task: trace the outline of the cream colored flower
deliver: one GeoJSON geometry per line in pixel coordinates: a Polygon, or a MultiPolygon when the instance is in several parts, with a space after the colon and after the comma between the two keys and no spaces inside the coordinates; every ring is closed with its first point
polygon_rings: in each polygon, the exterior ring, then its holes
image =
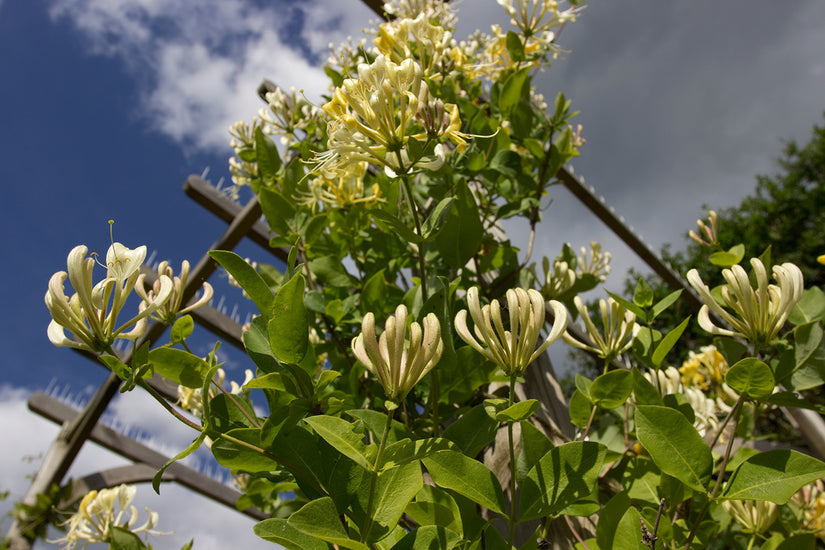
{"type": "Polygon", "coordinates": [[[88,248],[80,244],[70,252],[67,261],[68,273],[60,270],[51,277],[44,301],[53,319],[48,328],[48,337],[54,345],[71,347],[93,351],[107,351],[115,338],[136,339],[142,335],[146,328],[146,319],[168,300],[173,288],[172,281],[167,276],[161,276],[159,289],[152,304],[142,310],[134,317],[115,328],[118,316],[139,277],[139,270],[146,254],[146,246],[131,250],[119,243],[113,243],[107,253],[107,277],[95,285],[92,276],[96,260],[86,257],[88,248]],[[64,292],[64,283],[67,277],[76,291],[70,300],[64,292]],[[79,341],[67,337],[64,330],[68,330],[77,337],[79,341]],[[123,332],[130,327],[134,327],[129,332],[123,332]]]}
{"type": "MultiPolygon", "coordinates": [[[[202,388],[190,388],[179,384],[177,388],[178,400],[178,404],[185,410],[190,411],[196,418],[202,418],[203,414],[203,403],[202,388]]],[[[218,368],[213,378],[213,384],[210,385],[208,396],[210,400],[217,396],[220,392],[219,386],[223,386],[226,376],[225,372],[222,368],[218,368]]],[[[250,369],[246,369],[244,382],[239,385],[234,381],[230,381],[230,389],[229,393],[236,395],[242,393],[243,387],[247,384],[254,378],[254,374],[250,369]]]]}
{"type": "Polygon", "coordinates": [[[712,296],[709,289],[702,281],[696,269],[691,269],[687,275],[688,281],[698,293],[704,303],[698,315],[699,325],[706,331],[714,335],[740,337],[745,338],[758,348],[770,342],[779,332],[791,311],[802,296],[803,288],[803,278],[801,270],[793,264],[789,263],[773,266],[772,273],[777,285],[769,284],[766,270],[762,262],[757,257],[750,260],[757,286],[752,287],[747,273],[741,266],[735,265],[728,269],[724,269],[722,273],[727,283],[721,287],[722,303],[717,302],[712,296]],[[733,328],[732,330],[719,327],[710,320],[709,311],[713,311],[733,328]]]}
{"type": "Polygon", "coordinates": [[[601,244],[595,241],[591,241],[589,259],[587,250],[584,246],[580,248],[582,255],[578,259],[578,273],[580,276],[586,273],[596,276],[601,282],[605,281],[607,275],[611,272],[610,263],[612,256],[609,252],[603,252],[601,244]]]}
{"type": "Polygon", "coordinates": [[[409,337],[407,341],[407,324],[409,320],[406,307],[402,304],[397,307],[394,315],[389,316],[379,340],[375,337],[375,316],[370,312],[366,314],[362,322],[362,332],[352,340],[352,348],[356,358],[376,376],[383,387],[388,399],[396,403],[402,401],[415,384],[435,366],[440,359],[443,349],[439,322],[435,315],[431,313],[426,316],[420,326],[417,322],[410,322],[409,337]]]}
{"type": "MultiPolygon", "coordinates": [[[[213,288],[208,282],[204,281],[202,287],[202,293],[200,298],[194,302],[184,307],[182,303],[182,294],[187,282],[190,268],[189,262],[184,260],[181,266],[180,277],[175,277],[172,269],[167,261],[162,261],[158,267],[158,275],[164,275],[173,281],[173,290],[168,300],[156,310],[150,317],[167,324],[173,324],[178,316],[184,315],[197,308],[207,304],[213,295],[213,288]]],[[[161,290],[161,281],[160,276],[154,283],[152,289],[147,292],[144,285],[145,275],[141,273],[135,285],[135,291],[143,300],[140,306],[141,309],[148,307],[154,303],[161,290]]]]}
{"type": "Polygon", "coordinates": [[[466,294],[469,311],[474,323],[474,337],[467,326],[467,310],[459,311],[455,319],[456,332],[465,342],[495,363],[509,376],[518,376],[554,342],[562,335],[567,325],[567,312],[562,304],[553,300],[549,302],[554,314],[553,326],[542,344],[536,347],[545,320],[545,302],[540,293],[534,289],[525,290],[521,288],[509,289],[506,293],[507,309],[510,317],[503,320],[500,302],[495,299],[488,305],[480,307],[478,287],[471,287],[466,294]],[[503,324],[509,321],[507,328],[503,324]]]}
{"type": "Polygon", "coordinates": [[[607,361],[611,361],[630,348],[640,328],[635,322],[635,314],[628,310],[611,298],[599,300],[599,304],[604,332],[600,332],[592,321],[588,310],[579,296],[574,297],[574,303],[585,325],[585,330],[591,342],[590,344],[577,340],[567,332],[563,335],[564,341],[573,346],[594,353],[599,357],[607,361]]]}
{"type": "Polygon", "coordinates": [[[544,274],[544,283],[541,287],[541,294],[546,299],[556,299],[570,289],[575,284],[577,277],[575,271],[569,268],[567,262],[558,260],[553,262],[552,271],[550,268],[550,260],[545,256],[542,262],[544,274]]]}
{"type": "Polygon", "coordinates": [[[760,534],[766,532],[776,519],[778,514],[777,505],[769,501],[756,501],[726,500],[721,504],[726,512],[730,515],[742,526],[745,533],[760,534]]]}
{"type": "Polygon", "coordinates": [[[146,508],[148,518],[142,526],[134,527],[138,519],[138,513],[135,507],[131,504],[136,492],[136,487],[128,485],[121,485],[114,488],[91,491],[85,495],[81,501],[77,511],[66,523],[69,527],[68,532],[65,537],[49,542],[56,542],[65,543],[64,549],[71,550],[82,540],[84,549],[91,543],[111,543],[112,526],[121,527],[129,530],[134,533],[145,532],[155,534],[162,534],[153,530],[159,519],[158,514],[146,508]],[[129,518],[124,518],[128,507],[129,518]]]}

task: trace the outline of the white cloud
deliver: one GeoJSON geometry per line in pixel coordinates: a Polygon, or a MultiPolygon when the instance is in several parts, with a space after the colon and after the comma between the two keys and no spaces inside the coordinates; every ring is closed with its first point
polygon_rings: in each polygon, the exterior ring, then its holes
{"type": "MultiPolygon", "coordinates": [[[[157,495],[147,483],[138,486],[135,504],[140,512],[140,522],[144,521],[144,506],[158,512],[161,518],[157,528],[169,535],[152,535],[149,541],[159,548],[179,548],[193,537],[197,550],[221,550],[234,547],[254,549],[273,548],[271,544],[256,537],[252,530],[255,521],[173,483],[161,485],[161,494],[157,495]]],[[[10,490],[9,498],[0,502],[0,517],[4,517],[28,489],[31,475],[39,468],[42,458],[58,431],[58,426],[30,412],[26,406],[29,390],[0,384],[0,416],[4,421],[4,452],[0,454],[0,490],[10,490]]],[[[178,429],[172,419],[147,397],[134,393],[123,399],[117,399],[109,408],[116,418],[136,429],[150,430],[154,439],[148,443],[154,448],[165,447],[177,453],[191,438],[191,431],[178,429]]],[[[110,468],[127,464],[126,460],[92,443],[86,443],[69,471],[68,477],[79,477],[110,468]]],[[[1,527],[4,534],[10,520],[4,520],[1,527]]],[[[56,530],[49,536],[60,537],[56,530]]]]}
{"type": "Polygon", "coordinates": [[[308,7],[281,2],[262,8],[247,0],[222,1],[211,0],[195,4],[145,0],[55,0],[49,12],[55,21],[68,20],[85,38],[91,53],[115,57],[133,74],[139,87],[140,104],[134,107],[136,115],[148,118],[149,125],[190,151],[207,152],[229,152],[227,127],[239,119],[249,120],[262,105],[256,93],[258,85],[266,77],[282,86],[302,89],[315,101],[326,91],[328,81],[317,61],[326,59],[327,43],[342,40],[364,17],[366,8],[355,0],[348,3],[333,1],[317,2],[308,7]]]}

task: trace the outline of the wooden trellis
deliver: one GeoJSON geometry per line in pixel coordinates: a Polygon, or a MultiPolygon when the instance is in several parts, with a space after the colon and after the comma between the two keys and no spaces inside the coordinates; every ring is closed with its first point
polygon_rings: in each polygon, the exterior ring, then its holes
{"type": "MultiPolygon", "coordinates": [[[[120,484],[149,481],[168,458],[133,439],[100,424],[99,420],[119,388],[122,380],[111,373],[82,410],[78,411],[43,393],[35,393],[28,401],[29,409],[62,426],[22,502],[33,505],[38,494],[46,492],[53,485],[61,483],[85,441],[90,440],[130,460],[135,464],[95,473],[75,481],[72,499],[78,499],[89,490],[110,487],[120,484]]],[[[256,198],[252,199],[243,207],[228,198],[199,176],[189,176],[183,187],[187,195],[220,219],[228,223],[228,227],[208,250],[233,250],[243,238],[248,238],[282,261],[286,261],[286,250],[269,248],[269,231],[256,198]]],[[[702,305],[700,299],[686,281],[667,264],[598,195],[567,167],[562,167],[556,175],[566,188],[605,224],[659,276],[673,289],[681,289],[683,298],[696,310],[702,305]]],[[[528,384],[524,385],[525,398],[536,398],[543,404],[539,418],[550,436],[558,440],[573,437],[573,428],[566,416],[566,402],[552,373],[547,356],[542,356],[544,368],[527,370],[528,384]]],[[[239,492],[180,463],[176,463],[165,471],[164,480],[176,482],[234,510],[239,492]]],[[[195,321],[223,341],[243,350],[240,324],[211,306],[205,306],[192,312],[195,321]]],[[[810,445],[821,457],[825,457],[825,423],[816,412],[791,408],[788,412],[797,423],[810,445]]],[[[218,265],[205,254],[191,271],[184,293],[184,303],[190,302],[199,287],[214,273],[218,265]]],[[[13,550],[30,550],[32,542],[25,537],[15,522],[7,535],[13,550]]],[[[158,340],[166,327],[154,322],[137,345],[158,340]]],[[[158,378],[148,381],[153,388],[173,401],[178,398],[173,389],[158,378]]],[[[383,15],[382,0],[361,0],[379,15],[383,15]]],[[[253,508],[242,512],[255,519],[263,519],[269,516],[253,508]]],[[[569,330],[579,337],[578,328],[572,324],[569,330]]],[[[126,353],[122,360],[129,361],[126,353]]]]}

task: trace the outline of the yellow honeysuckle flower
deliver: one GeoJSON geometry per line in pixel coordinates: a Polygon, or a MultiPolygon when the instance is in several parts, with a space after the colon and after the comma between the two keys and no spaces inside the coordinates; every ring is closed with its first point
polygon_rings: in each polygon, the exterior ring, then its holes
{"type": "Polygon", "coordinates": [[[588,310],[579,296],[574,297],[574,303],[585,325],[585,331],[590,339],[592,344],[579,341],[567,332],[563,336],[564,341],[573,346],[594,353],[599,357],[607,361],[611,361],[630,348],[640,328],[635,322],[635,314],[627,310],[612,298],[598,300],[604,329],[603,334],[598,330],[591,318],[588,310]]]}
{"type": "Polygon", "coordinates": [[[86,256],[88,249],[83,245],[76,246],[69,254],[67,260],[68,273],[60,270],[51,277],[44,301],[52,317],[47,333],[50,340],[55,346],[64,346],[93,351],[107,351],[115,338],[136,339],[142,335],[146,328],[146,318],[167,302],[173,290],[173,281],[163,274],[159,279],[160,285],[153,302],[144,308],[135,316],[115,329],[117,318],[139,276],[139,269],[146,255],[146,246],[131,250],[119,243],[113,243],[107,253],[107,277],[95,285],[92,276],[95,260],[86,256]],[[75,291],[71,299],[66,296],[63,286],[67,276],[75,291]],[[68,330],[77,337],[79,341],[68,338],[63,330],[68,330]],[[123,332],[128,328],[133,326],[131,331],[123,332]]]}
{"type": "Polygon", "coordinates": [[[439,321],[433,313],[428,314],[420,325],[416,322],[410,322],[408,341],[407,338],[408,309],[402,304],[397,307],[395,314],[388,317],[384,331],[378,340],[375,333],[375,318],[372,312],[367,313],[362,322],[362,332],[352,340],[352,349],[357,359],[378,378],[388,399],[396,403],[402,401],[415,384],[435,366],[440,359],[443,349],[439,321]]]}
{"type": "Polygon", "coordinates": [[[704,303],[698,315],[699,325],[706,331],[714,335],[740,337],[747,339],[757,348],[770,342],[779,332],[793,308],[802,296],[804,282],[801,270],[796,265],[789,263],[773,266],[772,273],[777,285],[769,284],[766,270],[761,260],[753,257],[750,261],[755,276],[756,286],[752,287],[747,273],[739,264],[723,270],[722,274],[727,282],[721,289],[723,303],[717,302],[712,296],[708,287],[703,282],[696,269],[691,269],[687,275],[688,281],[697,292],[704,303]],[[709,311],[713,311],[731,326],[733,330],[717,327],[710,318],[709,311]]]}
{"type": "Polygon", "coordinates": [[[489,305],[479,306],[479,287],[471,287],[466,294],[469,311],[474,323],[474,337],[467,326],[467,310],[459,311],[455,319],[456,332],[468,344],[496,364],[509,376],[518,376],[554,342],[562,335],[567,325],[567,312],[562,304],[553,300],[549,302],[554,314],[554,323],[548,335],[542,344],[536,347],[545,320],[545,301],[538,291],[531,289],[527,290],[520,288],[509,289],[506,293],[507,308],[509,313],[509,326],[505,329],[499,301],[494,299],[489,305]]]}

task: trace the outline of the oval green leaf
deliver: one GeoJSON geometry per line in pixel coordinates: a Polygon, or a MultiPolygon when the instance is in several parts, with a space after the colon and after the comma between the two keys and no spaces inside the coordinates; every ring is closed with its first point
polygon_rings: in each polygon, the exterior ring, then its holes
{"type": "Polygon", "coordinates": [[[650,454],[657,466],[665,473],[675,477],[694,490],[706,493],[713,466],[713,460],[710,448],[692,425],[681,412],[667,407],[649,405],[643,406],[639,405],[635,413],[636,430],[639,441],[650,454]]]}
{"type": "Polygon", "coordinates": [[[768,365],[755,358],[745,358],[734,364],[726,374],[725,381],[730,387],[741,395],[745,395],[754,398],[760,398],[769,396],[774,390],[776,383],[772,370],[768,365]]]}
{"type": "Polygon", "coordinates": [[[604,409],[613,409],[621,406],[626,402],[633,390],[634,382],[633,373],[628,370],[613,370],[601,375],[594,380],[590,387],[590,394],[592,402],[596,405],[604,409]]]}

